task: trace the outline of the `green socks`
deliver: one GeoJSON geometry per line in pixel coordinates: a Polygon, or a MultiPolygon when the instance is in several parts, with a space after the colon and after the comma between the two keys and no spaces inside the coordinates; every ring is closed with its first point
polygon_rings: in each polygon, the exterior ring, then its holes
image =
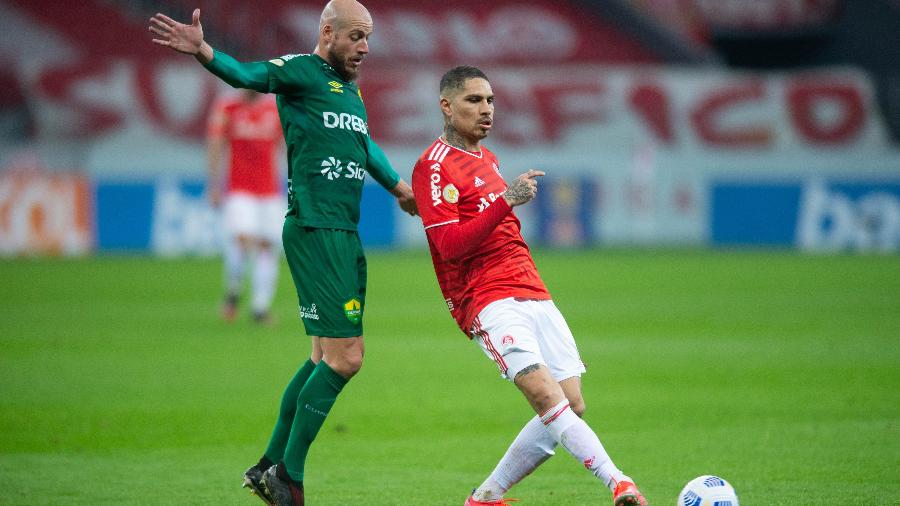
{"type": "Polygon", "coordinates": [[[284,452],[283,461],[292,480],[303,482],[305,461],[309,448],[324,422],[338,395],[348,381],[329,367],[323,359],[315,367],[296,399],[296,403],[294,407],[296,411],[284,452]]]}
{"type": "Polygon", "coordinates": [[[277,463],[283,460],[286,447],[297,408],[297,398],[317,365],[308,359],[297,372],[286,388],[282,398],[279,416],[264,455],[269,461],[277,463]]]}

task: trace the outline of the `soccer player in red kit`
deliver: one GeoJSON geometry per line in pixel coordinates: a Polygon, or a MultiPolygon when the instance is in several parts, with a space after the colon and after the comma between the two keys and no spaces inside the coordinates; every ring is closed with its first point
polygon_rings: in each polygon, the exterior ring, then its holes
{"type": "Polygon", "coordinates": [[[243,90],[224,95],[215,101],[208,123],[208,159],[209,167],[208,194],[213,207],[222,207],[225,230],[224,262],[226,292],[222,315],[228,322],[235,318],[247,265],[252,263],[251,294],[250,304],[254,319],[260,323],[271,323],[270,308],[276,288],[278,271],[278,252],[286,204],[282,195],[277,160],[283,144],[282,130],[274,98],[251,90],[243,90]],[[223,176],[222,165],[228,166],[223,176]]]}
{"type": "Polygon", "coordinates": [[[519,387],[536,414],[520,432],[491,474],[466,500],[466,506],[505,505],[505,492],[554,454],[554,449],[559,443],[612,491],[614,506],[648,504],[630,478],[622,473],[613,463],[594,431],[580,418],[585,408],[579,376],[585,371],[572,334],[538,274],[512,208],[533,200],[537,190],[537,180],[544,172],[530,170],[507,184],[501,176],[498,159],[480,143],[493,127],[494,97],[488,78],[476,67],[460,66],[449,70],[440,81],[440,105],[444,118],[444,133],[419,157],[412,174],[412,186],[425,229],[440,288],[451,313],[461,330],[470,336],[499,367],[502,375],[519,387]]]}

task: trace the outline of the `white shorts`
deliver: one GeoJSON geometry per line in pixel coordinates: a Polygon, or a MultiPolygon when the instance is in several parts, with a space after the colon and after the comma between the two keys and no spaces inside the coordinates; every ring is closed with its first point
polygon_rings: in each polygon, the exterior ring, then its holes
{"type": "Polygon", "coordinates": [[[475,319],[471,333],[474,340],[479,344],[486,355],[497,364],[503,377],[512,380],[522,369],[535,364],[542,364],[548,367],[554,380],[559,381],[580,375],[585,372],[585,366],[581,360],[572,334],[564,318],[551,300],[530,300],[507,298],[489,303],[475,319]]]}
{"type": "Polygon", "coordinates": [[[225,198],[223,209],[226,237],[230,240],[239,235],[266,240],[280,246],[285,210],[285,205],[281,196],[258,196],[241,192],[229,193],[225,198]]]}

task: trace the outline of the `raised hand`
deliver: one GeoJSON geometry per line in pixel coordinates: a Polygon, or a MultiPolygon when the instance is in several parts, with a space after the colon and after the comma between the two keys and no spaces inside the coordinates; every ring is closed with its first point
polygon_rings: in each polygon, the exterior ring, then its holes
{"type": "Polygon", "coordinates": [[[194,9],[192,16],[192,23],[188,25],[178,22],[163,14],[158,13],[150,19],[149,31],[157,36],[152,41],[157,44],[168,47],[179,52],[196,56],[200,53],[204,42],[203,30],[200,21],[200,9],[194,9]]]}
{"type": "Polygon", "coordinates": [[[534,178],[546,175],[543,171],[530,170],[520,175],[510,184],[502,196],[512,208],[513,207],[527,203],[536,196],[537,188],[537,180],[534,178]]]}

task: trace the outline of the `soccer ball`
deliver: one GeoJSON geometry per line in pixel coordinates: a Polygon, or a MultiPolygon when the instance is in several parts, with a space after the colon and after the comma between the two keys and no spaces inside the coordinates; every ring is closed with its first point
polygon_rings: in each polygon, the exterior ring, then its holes
{"type": "Polygon", "coordinates": [[[739,506],[738,498],[732,486],[725,480],[719,477],[710,475],[704,475],[691,480],[682,490],[678,497],[676,506],[739,506]]]}

